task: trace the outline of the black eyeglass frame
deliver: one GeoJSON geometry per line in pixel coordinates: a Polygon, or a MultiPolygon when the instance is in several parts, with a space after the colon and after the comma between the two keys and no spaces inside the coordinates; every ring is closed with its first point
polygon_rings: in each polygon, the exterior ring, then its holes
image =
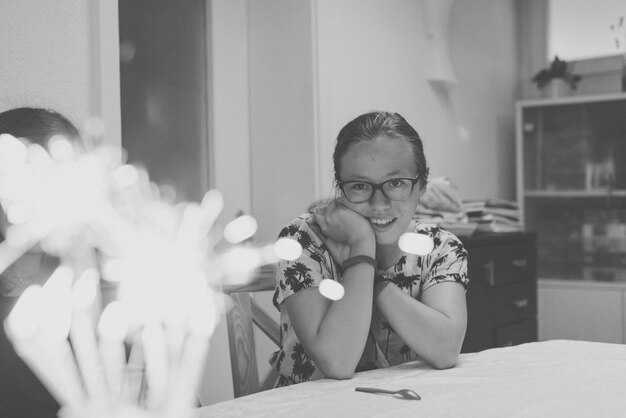
{"type": "Polygon", "coordinates": [[[418,173],[415,178],[405,177],[397,177],[386,180],[386,181],[375,184],[367,181],[359,180],[344,181],[338,182],[338,186],[342,192],[345,198],[351,203],[364,203],[370,200],[375,194],[376,190],[380,190],[385,198],[391,201],[404,201],[408,200],[410,196],[414,189],[415,185],[420,179],[420,174],[418,173]],[[411,189],[408,195],[405,199],[393,199],[388,196],[383,188],[384,185],[390,182],[399,180],[409,180],[411,183],[411,189]],[[350,200],[347,194],[344,189],[345,185],[351,184],[352,183],[364,183],[370,185],[372,189],[370,194],[368,198],[364,200],[360,200],[356,202],[350,200]]]}

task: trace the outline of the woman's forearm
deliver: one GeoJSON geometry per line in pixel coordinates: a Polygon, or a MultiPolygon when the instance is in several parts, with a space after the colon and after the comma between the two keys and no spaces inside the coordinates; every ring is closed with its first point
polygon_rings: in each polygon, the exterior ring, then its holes
{"type": "Polygon", "coordinates": [[[466,329],[465,295],[460,285],[453,283],[443,283],[436,286],[459,286],[460,289],[454,289],[446,295],[450,300],[438,306],[439,310],[413,298],[391,283],[383,283],[378,285],[375,294],[375,302],[394,330],[409,347],[433,366],[437,368],[445,368],[452,367],[458,358],[466,329]]]}
{"type": "Polygon", "coordinates": [[[372,292],[374,272],[374,268],[368,264],[362,263],[351,267],[345,272],[342,281],[345,292],[344,297],[340,300],[332,302],[321,319],[319,326],[307,347],[315,363],[326,377],[335,378],[351,378],[362,354],[368,336],[371,319],[373,302],[372,292]]]}

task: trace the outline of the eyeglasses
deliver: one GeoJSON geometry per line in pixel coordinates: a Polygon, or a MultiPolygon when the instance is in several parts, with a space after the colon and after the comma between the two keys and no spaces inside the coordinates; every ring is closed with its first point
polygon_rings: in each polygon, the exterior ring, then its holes
{"type": "Polygon", "coordinates": [[[395,201],[403,201],[409,198],[415,186],[419,179],[419,174],[414,178],[393,178],[377,184],[364,181],[350,181],[340,182],[338,185],[341,190],[348,201],[352,203],[363,203],[369,201],[373,196],[376,190],[380,189],[382,193],[388,200],[395,201]]]}

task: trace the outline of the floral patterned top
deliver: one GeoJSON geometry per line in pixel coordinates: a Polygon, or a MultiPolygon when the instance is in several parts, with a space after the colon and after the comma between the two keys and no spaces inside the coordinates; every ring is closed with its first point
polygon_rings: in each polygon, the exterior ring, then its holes
{"type": "MultiPolygon", "coordinates": [[[[303,254],[295,261],[280,261],[276,268],[277,284],[273,298],[274,305],[280,312],[281,348],[271,356],[270,363],[281,374],[276,386],[284,386],[324,377],[300,343],[291,324],[287,311],[281,309],[283,301],[289,296],[309,287],[317,287],[323,279],[328,278],[341,282],[342,278],[326,246],[306,221],[313,215],[306,214],[297,218],[281,231],[278,237],[289,237],[297,240],[303,248],[303,254]]],[[[444,282],[458,282],[467,289],[468,280],[467,271],[467,253],[459,239],[451,233],[435,225],[423,224],[414,220],[409,227],[409,231],[425,234],[433,238],[434,246],[432,252],[424,256],[408,254],[401,257],[398,262],[383,273],[397,286],[412,297],[419,300],[424,291],[434,285],[444,282]]],[[[374,306],[369,338],[356,371],[385,367],[419,358],[400,338],[395,332],[379,310],[374,306]]]]}

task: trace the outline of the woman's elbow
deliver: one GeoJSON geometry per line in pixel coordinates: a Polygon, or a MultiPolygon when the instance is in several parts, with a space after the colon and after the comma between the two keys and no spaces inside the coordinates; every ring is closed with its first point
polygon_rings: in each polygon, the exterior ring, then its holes
{"type": "Polygon", "coordinates": [[[330,361],[325,367],[321,368],[323,375],[327,378],[341,380],[346,380],[351,379],[354,375],[355,371],[355,367],[352,367],[344,362],[334,361],[330,361]]]}
{"type": "Polygon", "coordinates": [[[429,362],[435,369],[448,369],[454,367],[458,361],[464,338],[465,332],[452,338],[447,338],[440,342],[439,348],[429,362]]]}
{"type": "Polygon", "coordinates": [[[447,369],[454,367],[456,364],[458,359],[458,355],[454,356],[440,356],[432,361],[431,360],[431,365],[435,368],[440,370],[447,369]]]}
{"type": "Polygon", "coordinates": [[[351,372],[346,370],[345,371],[339,370],[334,370],[325,375],[326,378],[341,380],[347,380],[351,379],[354,375],[354,371],[351,372]]]}
{"type": "Polygon", "coordinates": [[[459,350],[455,348],[454,349],[440,350],[436,355],[431,358],[429,362],[431,366],[437,369],[447,369],[451,368],[455,366],[458,360],[459,356],[459,350]]]}

